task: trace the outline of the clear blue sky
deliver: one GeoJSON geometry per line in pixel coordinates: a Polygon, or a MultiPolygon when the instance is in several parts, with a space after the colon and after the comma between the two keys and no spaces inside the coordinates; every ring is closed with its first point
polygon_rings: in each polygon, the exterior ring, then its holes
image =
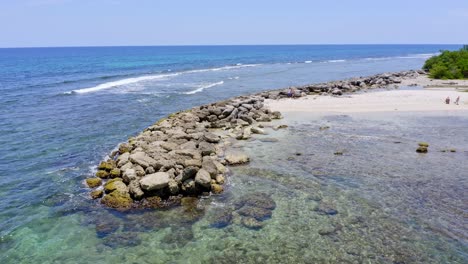
{"type": "Polygon", "coordinates": [[[468,43],[468,0],[296,0],[124,0],[0,0],[0,47],[51,46],[98,46],[129,45],[184,45],[225,44],[314,44],[391,43],[454,43],[459,44],[468,43]]]}

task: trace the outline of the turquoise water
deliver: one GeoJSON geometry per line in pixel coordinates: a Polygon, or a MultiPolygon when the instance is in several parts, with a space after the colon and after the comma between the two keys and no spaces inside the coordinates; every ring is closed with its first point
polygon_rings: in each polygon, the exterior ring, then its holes
{"type": "Polygon", "coordinates": [[[465,138],[467,121],[464,117],[443,118],[431,116],[372,118],[365,122],[358,119],[339,117],[316,117],[323,122],[332,122],[331,129],[325,138],[315,130],[315,124],[298,126],[286,131],[270,132],[281,141],[274,143],[255,141],[245,145],[255,158],[250,166],[234,168],[225,195],[202,199],[199,203],[163,211],[148,211],[125,214],[107,210],[89,199],[83,180],[91,174],[97,163],[119,143],[171,112],[237,95],[275,88],[383,72],[420,68],[426,58],[444,48],[455,50],[458,46],[293,46],[85,48],[25,49],[0,49],[0,160],[0,259],[2,263],[53,263],[126,262],[168,263],[303,262],[325,262],[426,263],[466,262],[466,229],[463,225],[467,202],[463,192],[467,185],[464,175],[468,146],[465,138]],[[265,226],[258,230],[246,228],[235,204],[246,194],[266,193],[276,205],[260,223],[265,226]],[[434,144],[435,148],[452,147],[459,149],[456,153],[435,153],[427,156],[415,156],[413,144],[420,139],[434,144]],[[329,154],[330,148],[348,150],[341,158],[329,154]],[[393,144],[394,137],[407,144],[393,144]],[[285,157],[284,148],[293,151],[285,157]],[[357,135],[347,135],[349,129],[357,135]]]}

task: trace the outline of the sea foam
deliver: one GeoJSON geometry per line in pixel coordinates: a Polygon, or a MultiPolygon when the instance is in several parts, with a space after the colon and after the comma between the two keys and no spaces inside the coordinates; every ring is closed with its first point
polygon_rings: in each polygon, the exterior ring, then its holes
{"type": "Polygon", "coordinates": [[[224,84],[224,81],[222,81],[218,82],[209,84],[202,85],[197,88],[197,89],[187,92],[183,92],[182,94],[186,94],[188,95],[195,94],[201,92],[206,89],[211,88],[215,86],[221,85],[224,84]]]}

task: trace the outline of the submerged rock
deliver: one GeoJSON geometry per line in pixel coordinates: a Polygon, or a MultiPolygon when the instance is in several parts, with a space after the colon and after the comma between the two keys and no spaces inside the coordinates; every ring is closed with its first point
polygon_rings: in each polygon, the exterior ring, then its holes
{"type": "Polygon", "coordinates": [[[238,214],[245,217],[249,217],[254,218],[259,221],[262,221],[272,217],[272,210],[270,210],[258,207],[250,206],[245,206],[243,207],[237,211],[238,214]]]}
{"type": "Polygon", "coordinates": [[[232,209],[228,208],[216,208],[212,214],[208,217],[210,223],[210,227],[217,228],[222,228],[226,227],[231,224],[233,220],[232,209]]]}
{"type": "Polygon", "coordinates": [[[173,228],[170,233],[165,236],[164,237],[161,242],[164,243],[177,247],[183,247],[188,243],[194,239],[194,235],[192,229],[188,227],[184,227],[180,228],[173,228]]]}
{"type": "Polygon", "coordinates": [[[274,210],[276,208],[276,204],[274,200],[267,194],[263,193],[253,193],[243,196],[240,200],[235,203],[236,208],[240,208],[244,206],[252,206],[256,207],[270,210],[274,210]]]}
{"type": "Polygon", "coordinates": [[[334,215],[338,214],[338,211],[332,203],[325,201],[321,201],[317,207],[315,209],[316,212],[323,215],[334,215]]]}
{"type": "Polygon", "coordinates": [[[428,148],[424,146],[421,146],[417,148],[416,151],[416,152],[421,153],[426,153],[428,152],[428,148]]]}
{"type": "Polygon", "coordinates": [[[265,224],[263,222],[251,217],[246,217],[242,218],[241,222],[243,226],[250,229],[257,230],[261,229],[265,224]]]}
{"type": "Polygon", "coordinates": [[[139,237],[138,233],[132,232],[124,232],[122,233],[115,233],[108,236],[103,239],[103,244],[114,249],[122,247],[123,248],[134,247],[140,245],[142,242],[141,238],[139,237]]]}
{"type": "Polygon", "coordinates": [[[250,159],[245,153],[231,151],[226,153],[225,159],[228,165],[238,165],[247,163],[251,160],[250,159]]]}
{"type": "Polygon", "coordinates": [[[119,209],[125,209],[130,208],[133,202],[133,201],[128,192],[114,191],[109,194],[105,195],[101,200],[101,203],[109,207],[119,209]]]}

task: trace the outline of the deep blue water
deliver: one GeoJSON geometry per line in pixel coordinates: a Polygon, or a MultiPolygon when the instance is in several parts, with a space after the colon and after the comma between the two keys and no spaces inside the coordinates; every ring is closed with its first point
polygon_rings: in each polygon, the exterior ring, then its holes
{"type": "MultiPolygon", "coordinates": [[[[173,47],[116,47],[0,49],[0,237],[5,241],[12,239],[11,244],[19,250],[24,246],[22,231],[45,219],[55,219],[53,207],[65,204],[67,208],[81,208],[82,201],[87,200],[88,190],[81,184],[98,162],[118,144],[171,112],[237,95],[256,92],[263,90],[386,72],[421,68],[425,60],[443,49],[458,50],[456,45],[306,45],[302,46],[195,46],[173,47]]],[[[46,226],[36,232],[49,232],[46,226]]]]}

